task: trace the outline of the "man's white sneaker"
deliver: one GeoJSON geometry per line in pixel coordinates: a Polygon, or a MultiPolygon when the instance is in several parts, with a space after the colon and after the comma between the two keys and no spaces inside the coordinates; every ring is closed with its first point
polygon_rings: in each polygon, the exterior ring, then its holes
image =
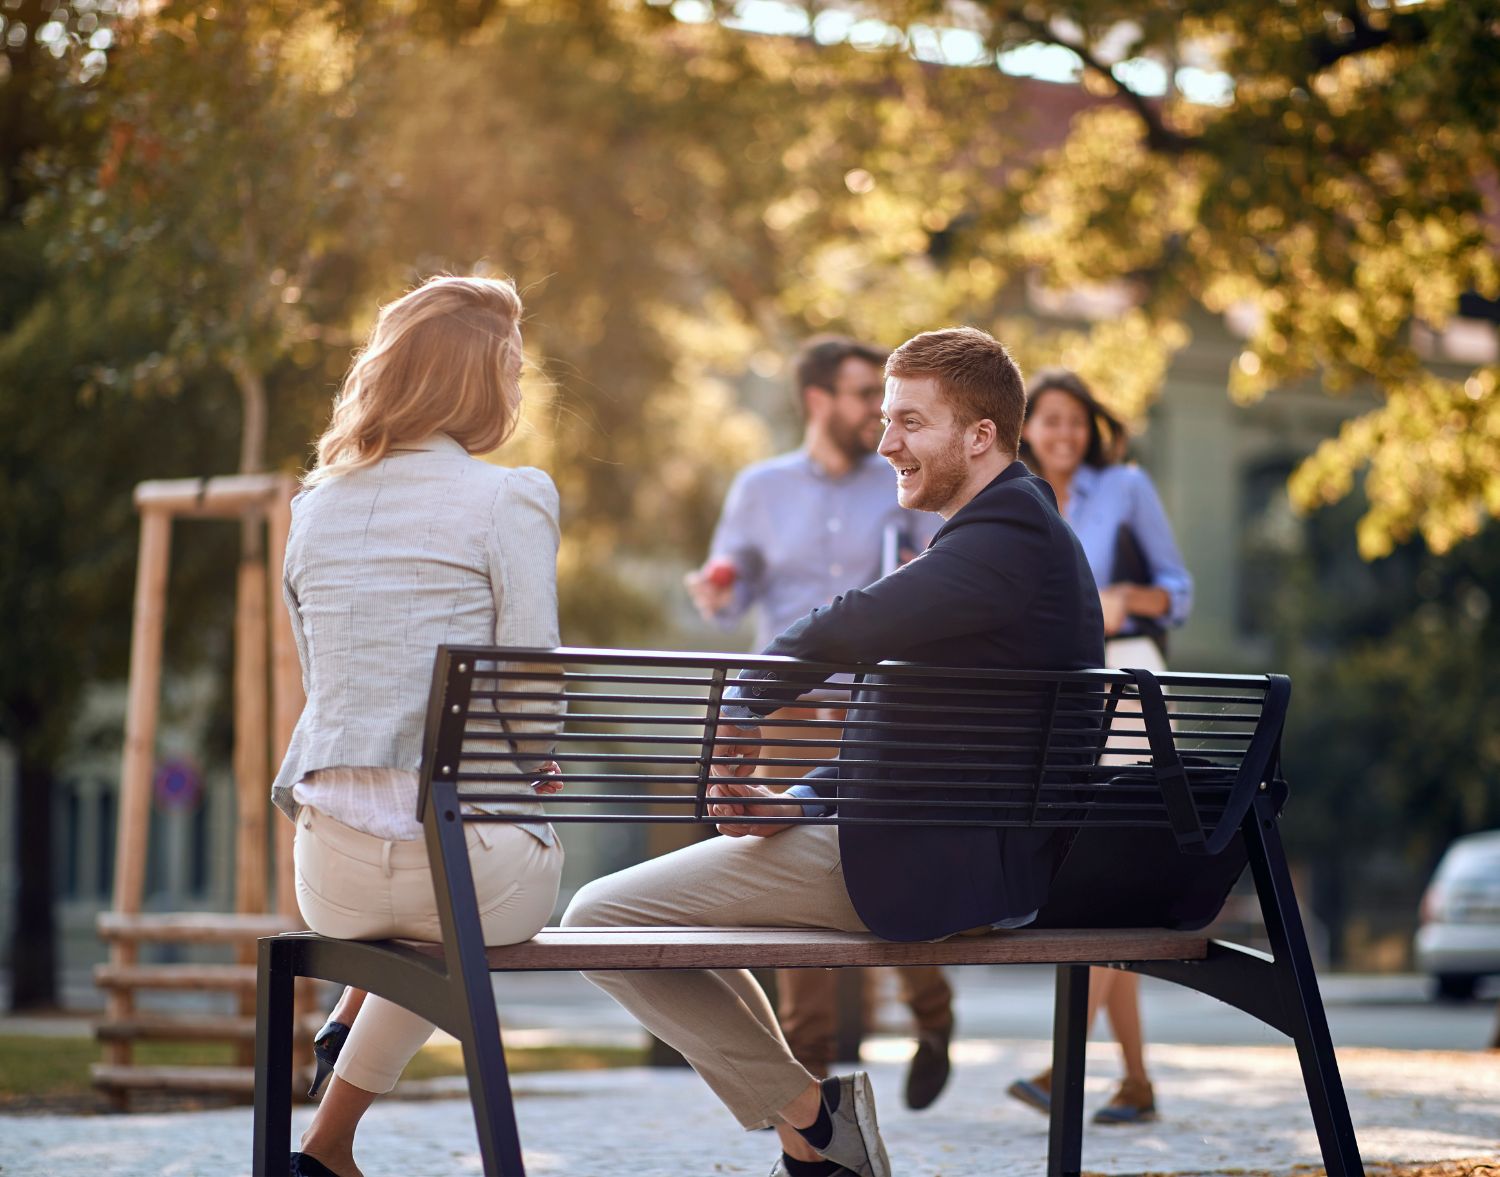
{"type": "Polygon", "coordinates": [[[857,1072],[852,1075],[839,1077],[822,1085],[822,1097],[832,1124],[832,1134],[826,1147],[816,1149],[821,1156],[842,1166],[860,1177],[891,1177],[891,1167],[879,1132],[871,1084],[867,1072],[857,1072]]]}

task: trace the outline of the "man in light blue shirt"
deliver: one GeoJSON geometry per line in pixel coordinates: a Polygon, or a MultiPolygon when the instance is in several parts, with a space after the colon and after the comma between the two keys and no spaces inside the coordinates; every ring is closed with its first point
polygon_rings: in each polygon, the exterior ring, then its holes
{"type": "MultiPolygon", "coordinates": [[[[942,521],[937,515],[900,508],[894,468],[874,451],[880,440],[886,351],[842,337],[818,337],[800,350],[795,367],[796,386],[806,424],[801,448],[749,466],[736,477],[728,493],[705,565],[685,579],[694,603],[705,618],[727,628],[756,607],[756,648],[763,648],[790,625],[846,591],[867,586],[925,548],[942,521]]],[[[899,969],[903,994],[916,1020],[919,1046],[906,1082],[908,1106],[925,1107],[935,1100],[948,1076],[948,1044],[952,1031],[951,989],[936,966],[899,969]]],[[[780,1023],[795,1057],[817,1075],[825,1075],[832,1056],[837,974],[826,970],[783,970],[778,977],[780,1023]]],[[[800,707],[779,713],[784,718],[813,717],[817,711],[800,707]]],[[[808,729],[790,729],[806,738],[808,729]]]]}
{"type": "Polygon", "coordinates": [[[709,562],[686,581],[695,603],[706,618],[727,627],[757,605],[756,647],[761,649],[793,622],[852,587],[864,587],[927,545],[940,520],[928,513],[905,510],[897,504],[895,471],[873,451],[881,436],[880,407],[884,392],[883,351],[834,336],[812,340],[799,355],[795,373],[806,425],[800,449],[748,466],[732,482],[712,541],[709,562]]]}

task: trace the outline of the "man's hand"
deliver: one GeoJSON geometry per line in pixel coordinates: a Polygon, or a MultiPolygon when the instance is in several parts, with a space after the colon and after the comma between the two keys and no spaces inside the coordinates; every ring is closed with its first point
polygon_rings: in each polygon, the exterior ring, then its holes
{"type": "Polygon", "coordinates": [[[702,568],[684,575],[684,583],[695,606],[705,620],[712,620],[731,603],[738,572],[733,562],[723,557],[718,557],[707,562],[702,568]]]}
{"type": "MultiPolygon", "coordinates": [[[[735,798],[733,803],[725,802],[709,806],[709,815],[718,818],[785,816],[788,807],[746,803],[743,799],[777,796],[772,790],[744,779],[753,776],[755,765],[748,763],[714,764],[707,792],[708,797],[735,798]]],[[[716,731],[713,752],[715,759],[746,761],[758,758],[762,752],[760,727],[755,725],[743,726],[725,723],[716,731]]],[[[751,836],[770,837],[788,827],[780,825],[763,825],[721,821],[716,826],[723,835],[734,837],[751,836]]]]}
{"type": "MultiPolygon", "coordinates": [[[[709,783],[707,794],[710,798],[736,798],[733,803],[709,804],[709,814],[715,818],[796,816],[796,806],[759,804],[753,803],[755,798],[775,797],[781,795],[766,787],[745,781],[722,779],[709,783]]],[[[789,826],[780,824],[749,824],[728,820],[716,822],[718,831],[728,837],[770,837],[785,831],[789,826]]]]}
{"type": "MultiPolygon", "coordinates": [[[[760,726],[752,724],[743,726],[722,721],[715,732],[713,754],[714,759],[751,760],[759,758],[762,752],[760,726]]],[[[753,775],[756,766],[748,763],[716,764],[712,766],[711,777],[745,778],[753,775]]]]}
{"type": "Polygon", "coordinates": [[[565,787],[560,766],[556,761],[549,761],[541,765],[539,778],[532,782],[530,788],[534,793],[545,795],[560,793],[565,787]]]}

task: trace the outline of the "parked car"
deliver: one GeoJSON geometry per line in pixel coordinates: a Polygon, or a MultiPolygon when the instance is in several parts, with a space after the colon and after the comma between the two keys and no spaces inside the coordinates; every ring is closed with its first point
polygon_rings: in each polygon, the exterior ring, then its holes
{"type": "Polygon", "coordinates": [[[1415,955],[1419,969],[1435,977],[1438,996],[1462,1000],[1472,996],[1479,980],[1488,974],[1500,974],[1500,829],[1469,835],[1455,840],[1441,859],[1421,903],[1420,926],[1415,938],[1415,955]]]}

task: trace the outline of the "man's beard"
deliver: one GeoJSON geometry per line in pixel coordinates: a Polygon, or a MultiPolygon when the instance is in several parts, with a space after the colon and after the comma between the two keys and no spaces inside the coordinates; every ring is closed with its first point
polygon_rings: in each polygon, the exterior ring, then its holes
{"type": "Polygon", "coordinates": [[[954,430],[950,435],[949,442],[936,456],[921,463],[922,481],[919,498],[904,505],[911,509],[938,513],[957,496],[967,480],[968,468],[963,456],[963,431],[954,430]]]}
{"type": "Polygon", "coordinates": [[[829,423],[828,434],[829,439],[840,452],[852,462],[857,462],[874,452],[878,443],[878,436],[873,444],[866,436],[873,431],[869,426],[861,427],[851,426],[844,422],[835,420],[829,423]]]}

